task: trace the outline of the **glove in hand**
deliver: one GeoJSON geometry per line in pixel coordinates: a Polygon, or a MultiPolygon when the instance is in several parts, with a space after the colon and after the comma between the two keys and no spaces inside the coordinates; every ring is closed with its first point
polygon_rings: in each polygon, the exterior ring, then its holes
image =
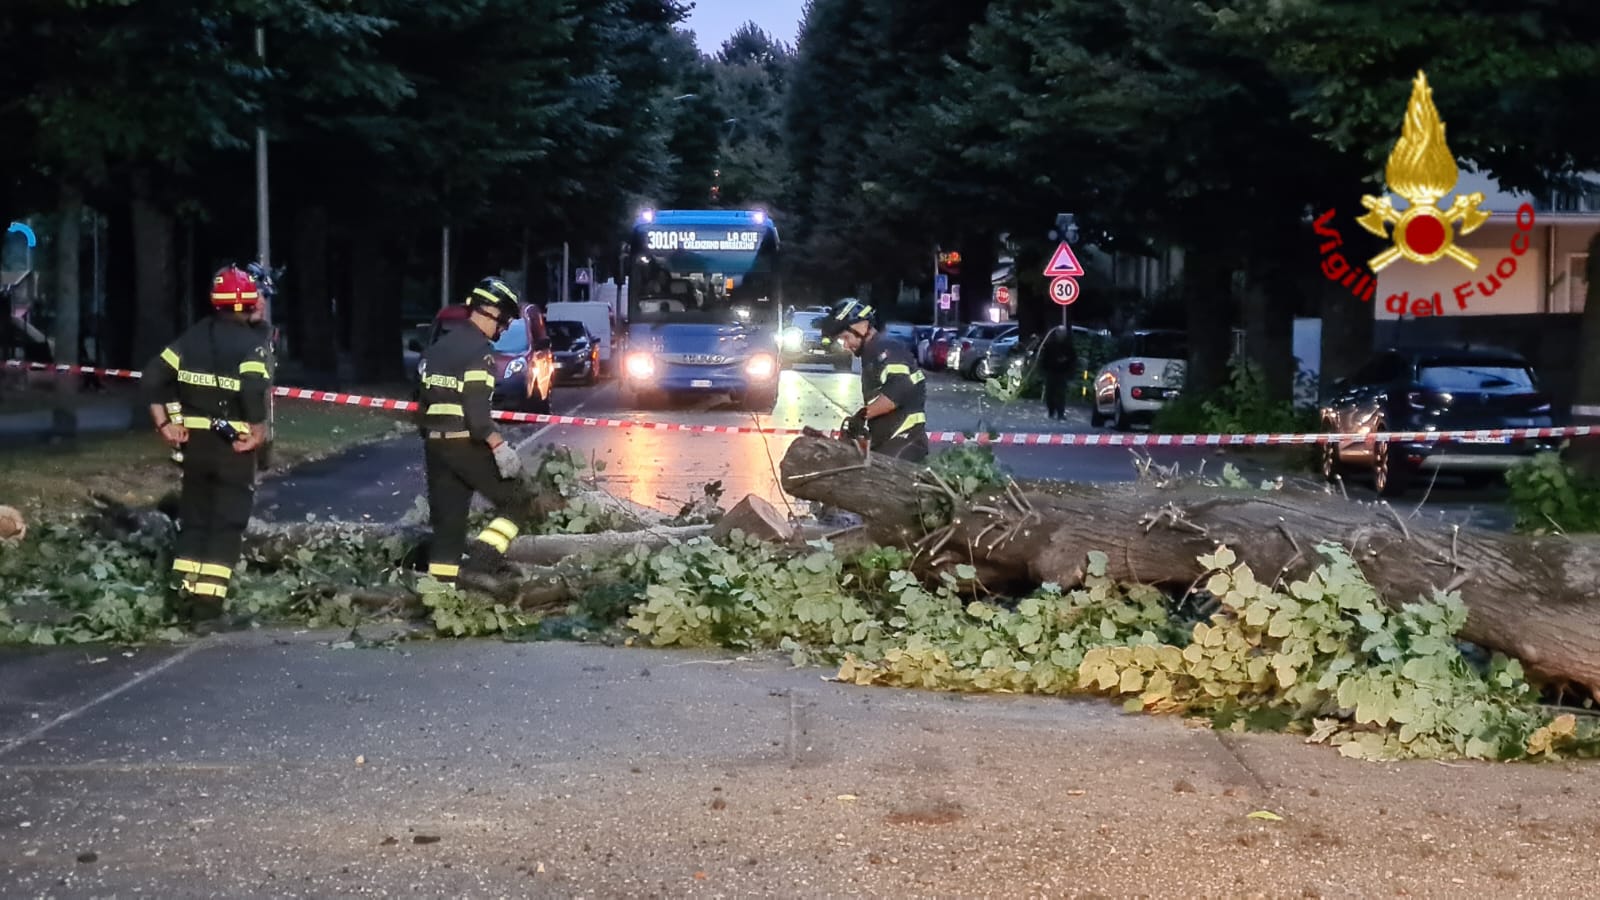
{"type": "Polygon", "coordinates": [[[520,459],[515,449],[508,442],[502,441],[492,451],[501,479],[511,479],[516,477],[522,470],[520,459]]]}
{"type": "Polygon", "coordinates": [[[845,437],[853,439],[866,439],[870,434],[864,409],[858,411],[844,422],[841,429],[845,437]]]}

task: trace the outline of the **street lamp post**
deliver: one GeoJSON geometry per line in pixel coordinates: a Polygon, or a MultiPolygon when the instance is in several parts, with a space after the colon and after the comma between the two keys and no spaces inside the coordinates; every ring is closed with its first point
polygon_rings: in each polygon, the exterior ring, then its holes
{"type": "MultiPolygon", "coordinates": [[[[270,247],[270,218],[267,139],[263,120],[256,128],[257,245],[257,255],[261,270],[271,275],[270,247]]],[[[267,401],[266,435],[259,459],[258,472],[271,466],[275,436],[275,405],[270,391],[267,401]]],[[[259,301],[262,305],[262,317],[269,330],[269,354],[275,356],[276,330],[271,323],[271,295],[263,291],[259,301]]],[[[264,27],[258,27],[255,32],[256,51],[262,67],[266,65],[264,27]]]]}
{"type": "MultiPolygon", "coordinates": [[[[261,266],[270,272],[270,229],[268,155],[265,125],[259,122],[256,132],[257,227],[258,231],[258,255],[261,266]]],[[[256,31],[256,50],[261,63],[265,66],[265,29],[258,27],[256,31]]],[[[266,309],[266,314],[270,319],[270,309],[266,309]]]]}

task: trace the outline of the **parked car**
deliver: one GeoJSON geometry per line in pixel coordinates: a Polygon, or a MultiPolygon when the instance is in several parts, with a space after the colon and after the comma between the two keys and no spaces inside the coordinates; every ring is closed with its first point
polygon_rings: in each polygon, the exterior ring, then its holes
{"type": "MultiPolygon", "coordinates": [[[[1440,431],[1552,427],[1551,402],[1532,368],[1521,355],[1501,350],[1422,347],[1380,351],[1352,375],[1334,382],[1321,412],[1324,427],[1331,433],[1360,434],[1384,431],[1440,431]]],[[[1354,441],[1322,445],[1322,472],[1330,479],[1348,467],[1368,469],[1381,496],[1403,495],[1418,474],[1433,472],[1463,476],[1470,486],[1480,486],[1502,477],[1507,469],[1540,451],[1556,449],[1556,441],[1536,438],[1470,438],[1445,441],[1389,442],[1354,441]]]]}
{"type": "MultiPolygon", "coordinates": [[[[521,314],[492,346],[495,386],[491,402],[498,407],[509,405],[537,414],[548,414],[554,367],[550,341],[543,316],[538,307],[531,304],[523,304],[521,314]]],[[[435,317],[430,326],[426,346],[430,346],[445,334],[458,327],[470,327],[467,322],[471,311],[465,304],[446,306],[435,317]]],[[[420,389],[420,371],[413,369],[413,385],[420,389]]]]}
{"type": "Polygon", "coordinates": [[[954,329],[939,327],[924,328],[925,333],[919,341],[917,351],[919,365],[926,369],[935,368],[943,368],[948,354],[949,339],[954,337],[956,333],[954,329]],[[936,366],[933,361],[936,347],[942,342],[944,346],[944,355],[936,366]]]}
{"type": "Polygon", "coordinates": [[[1115,430],[1126,431],[1139,421],[1148,423],[1165,404],[1179,395],[1184,380],[1188,351],[1186,336],[1183,332],[1168,330],[1139,330],[1125,335],[1119,342],[1115,358],[1100,368],[1094,380],[1094,407],[1091,413],[1091,423],[1098,427],[1109,421],[1115,430]]]}
{"type": "Polygon", "coordinates": [[[598,365],[596,372],[612,373],[614,365],[613,359],[620,359],[616,344],[620,331],[617,326],[615,312],[609,303],[598,301],[560,301],[547,304],[544,313],[547,322],[566,321],[582,323],[587,332],[590,346],[598,349],[598,365]]]}
{"type": "Polygon", "coordinates": [[[1014,358],[1020,360],[1026,348],[1019,349],[1020,339],[1020,330],[1013,330],[1008,333],[991,341],[983,352],[983,358],[977,363],[974,373],[982,380],[997,377],[1007,372],[1014,358]]]}
{"type": "Polygon", "coordinates": [[[945,370],[948,366],[949,354],[958,339],[958,330],[946,328],[939,331],[930,342],[928,354],[929,358],[927,368],[935,370],[945,370]]]}
{"type": "Polygon", "coordinates": [[[832,364],[836,370],[847,371],[852,368],[852,357],[837,345],[823,343],[818,323],[831,312],[827,307],[795,309],[790,313],[789,320],[781,335],[781,346],[783,361],[787,365],[803,362],[832,364]]]}
{"type": "Polygon", "coordinates": [[[1017,330],[1018,326],[1008,323],[975,323],[968,326],[965,332],[954,343],[948,357],[948,367],[967,379],[980,380],[994,374],[990,372],[980,376],[976,371],[990,342],[1017,330]]]}
{"type": "Polygon", "coordinates": [[[593,385],[599,380],[601,369],[601,343],[583,322],[557,319],[549,319],[546,323],[546,331],[551,339],[555,379],[593,385]]]}

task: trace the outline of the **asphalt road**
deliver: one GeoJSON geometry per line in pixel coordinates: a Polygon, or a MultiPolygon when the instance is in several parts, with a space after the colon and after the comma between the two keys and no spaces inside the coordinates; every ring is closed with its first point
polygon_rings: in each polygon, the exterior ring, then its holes
{"type": "MultiPolygon", "coordinates": [[[[782,508],[789,500],[778,486],[777,465],[793,438],[772,435],[702,434],[581,426],[508,426],[505,432],[528,448],[561,443],[606,466],[599,479],[604,488],[639,503],[675,512],[683,503],[699,496],[707,483],[721,480],[727,505],[752,492],[782,508]]],[[[264,483],[258,494],[255,514],[270,521],[299,521],[312,514],[320,519],[393,521],[412,509],[425,493],[419,440],[403,437],[357,449],[264,483]]],[[[833,429],[860,404],[859,376],[818,366],[783,371],[778,400],[770,414],[744,412],[722,398],[691,399],[666,408],[643,411],[624,408],[615,380],[591,387],[559,386],[552,395],[555,413],[613,419],[729,426],[761,424],[768,427],[833,429]]],[[[1091,432],[1086,413],[1075,410],[1067,422],[1049,421],[1039,400],[1001,406],[985,396],[982,386],[939,372],[929,377],[929,424],[936,431],[1027,433],[1091,432]]],[[[1051,479],[1105,483],[1136,479],[1134,447],[1039,447],[998,445],[996,458],[1018,479],[1051,479]]],[[[1485,527],[1508,527],[1503,488],[1470,491],[1441,479],[1422,513],[1485,527]]],[[[1271,450],[1243,458],[1211,448],[1149,448],[1148,455],[1159,465],[1178,465],[1184,471],[1217,474],[1232,459],[1253,479],[1275,475],[1271,450]]],[[[1370,483],[1355,478],[1345,487],[1351,497],[1373,498],[1370,483]]],[[[1395,504],[1410,511],[1423,496],[1420,492],[1395,504]]],[[[1282,453],[1304,452],[1304,448],[1285,448],[1282,453]]]]}
{"type": "Polygon", "coordinates": [[[781,658],[563,644],[431,640],[390,649],[339,649],[340,634],[257,632],[212,637],[183,648],[0,650],[0,897],[421,897],[1222,896],[1588,896],[1600,871],[1593,851],[1600,772],[1593,764],[1382,764],[1353,761],[1291,735],[1224,734],[1167,717],[1125,715],[1108,700],[944,694],[835,684],[828,669],[794,668],[781,658]]]}

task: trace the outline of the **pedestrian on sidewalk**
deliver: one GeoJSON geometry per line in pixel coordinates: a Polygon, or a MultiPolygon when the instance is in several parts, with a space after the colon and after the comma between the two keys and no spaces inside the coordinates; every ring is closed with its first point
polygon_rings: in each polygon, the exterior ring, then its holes
{"type": "Polygon", "coordinates": [[[423,431],[428,499],[433,533],[427,573],[438,581],[478,588],[494,595],[501,592],[508,569],[504,555],[520,529],[505,513],[527,507],[527,494],[517,478],[522,468],[516,451],[495,429],[490,412],[495,379],[492,344],[523,311],[517,293],[500,279],[491,277],[478,282],[465,302],[470,315],[426,350],[420,363],[421,387],[419,421],[423,431]],[[497,516],[467,547],[468,515],[473,494],[482,494],[495,505],[497,516]]]}
{"type": "Polygon", "coordinates": [[[1070,328],[1057,326],[1049,332],[1041,343],[1039,351],[1039,363],[1043,384],[1043,396],[1049,418],[1057,420],[1065,420],[1067,400],[1071,379],[1076,369],[1076,357],[1070,328]]]}
{"type": "Polygon", "coordinates": [[[153,423],[182,466],[178,537],[168,598],[178,616],[197,624],[221,617],[254,503],[257,450],[265,436],[267,404],[272,380],[258,287],[249,275],[232,265],[214,274],[211,295],[213,314],[189,329],[145,366],[142,382],[153,423]]]}

